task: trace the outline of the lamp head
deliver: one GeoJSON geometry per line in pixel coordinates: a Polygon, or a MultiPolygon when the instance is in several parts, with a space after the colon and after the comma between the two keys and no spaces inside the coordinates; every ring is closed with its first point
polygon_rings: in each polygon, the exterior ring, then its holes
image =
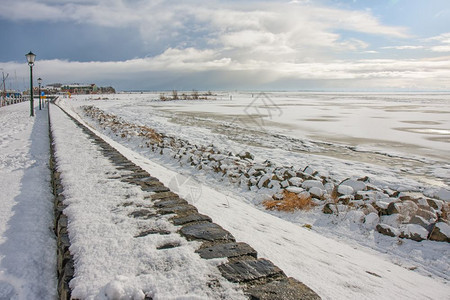
{"type": "Polygon", "coordinates": [[[29,65],[31,66],[33,65],[35,61],[36,55],[30,51],[29,53],[25,55],[27,59],[29,65]]]}
{"type": "Polygon", "coordinates": [[[40,85],[42,82],[42,78],[39,77],[37,80],[40,85]]]}

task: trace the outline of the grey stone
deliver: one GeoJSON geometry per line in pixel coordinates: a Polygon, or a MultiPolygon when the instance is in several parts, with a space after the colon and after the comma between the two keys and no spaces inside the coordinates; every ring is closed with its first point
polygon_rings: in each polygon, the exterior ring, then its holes
{"type": "Polygon", "coordinates": [[[154,207],[158,208],[171,207],[188,204],[189,203],[185,200],[178,198],[174,198],[176,199],[162,200],[161,200],[155,203],[154,206],[154,207]]]}
{"type": "Polygon", "coordinates": [[[205,248],[199,249],[196,251],[202,258],[207,259],[217,258],[224,257],[228,257],[228,258],[241,256],[246,255],[251,256],[257,259],[257,252],[251,247],[245,243],[240,242],[238,243],[230,243],[220,244],[205,248]]]}
{"type": "Polygon", "coordinates": [[[390,215],[399,213],[398,206],[396,202],[390,202],[388,206],[386,212],[387,210],[387,215],[390,215]]]}
{"type": "Polygon", "coordinates": [[[220,226],[214,223],[198,223],[196,224],[192,224],[183,226],[180,230],[180,233],[184,236],[189,240],[197,239],[211,241],[223,240],[228,241],[235,241],[233,236],[229,232],[225,230],[220,226]]]}
{"type": "Polygon", "coordinates": [[[180,217],[175,217],[170,219],[173,223],[175,225],[183,225],[194,222],[204,222],[204,221],[208,222],[212,222],[211,218],[205,215],[203,215],[198,213],[194,213],[186,216],[180,217]]]}
{"type": "Polygon", "coordinates": [[[167,243],[157,247],[158,250],[168,249],[175,248],[180,246],[180,243],[178,242],[170,242],[168,243],[167,243]]]}
{"type": "Polygon", "coordinates": [[[259,300],[273,300],[277,299],[282,300],[296,300],[300,299],[305,300],[312,300],[321,299],[315,292],[308,287],[302,283],[292,278],[288,278],[280,280],[273,281],[263,285],[259,285],[246,290],[245,292],[249,297],[250,299],[259,300]]]}
{"type": "Polygon", "coordinates": [[[325,204],[322,211],[324,212],[322,213],[329,214],[333,214],[333,211],[330,206],[331,206],[331,203],[326,203],[328,204],[325,204]]]}
{"type": "Polygon", "coordinates": [[[148,219],[152,217],[156,216],[156,214],[154,211],[147,209],[140,209],[142,210],[138,210],[131,213],[128,215],[134,218],[137,218],[148,219]]]}
{"type": "Polygon", "coordinates": [[[188,204],[180,204],[180,205],[168,207],[159,208],[157,212],[163,215],[166,214],[179,214],[179,215],[183,214],[194,213],[198,213],[197,209],[193,206],[188,204]]]}
{"type": "Polygon", "coordinates": [[[170,189],[161,184],[162,185],[149,186],[141,189],[144,191],[147,192],[153,192],[157,193],[162,192],[166,192],[170,191],[170,189]]]}
{"type": "Polygon", "coordinates": [[[384,235],[391,236],[391,237],[395,237],[399,235],[399,231],[394,228],[388,225],[384,224],[379,224],[376,226],[376,230],[380,233],[384,235]]]}
{"type": "Polygon", "coordinates": [[[179,198],[179,196],[177,194],[170,191],[166,192],[162,192],[152,195],[148,196],[153,200],[156,200],[170,198],[179,198]]]}
{"type": "Polygon", "coordinates": [[[171,233],[171,232],[167,230],[157,229],[149,229],[151,230],[146,230],[142,232],[135,236],[136,238],[140,237],[144,237],[148,235],[153,234],[167,235],[171,233]]]}
{"type": "Polygon", "coordinates": [[[247,282],[263,278],[281,277],[285,276],[282,270],[275,266],[271,261],[263,259],[254,260],[240,261],[233,263],[229,263],[217,266],[225,278],[232,282],[238,282],[240,283],[247,282]]]}
{"type": "Polygon", "coordinates": [[[430,240],[444,242],[450,242],[450,236],[445,235],[444,232],[441,231],[440,226],[449,228],[447,227],[449,226],[445,223],[443,222],[434,223],[429,238],[430,240]]]}

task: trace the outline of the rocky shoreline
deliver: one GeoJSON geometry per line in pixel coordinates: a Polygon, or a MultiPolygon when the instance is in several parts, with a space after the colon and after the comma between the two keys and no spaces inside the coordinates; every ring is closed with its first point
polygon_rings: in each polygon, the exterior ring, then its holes
{"type": "Polygon", "coordinates": [[[99,127],[121,139],[137,139],[140,146],[149,148],[153,152],[170,157],[183,165],[189,165],[195,169],[217,174],[235,184],[256,192],[263,190],[273,196],[263,203],[267,209],[287,210],[304,209],[320,209],[326,214],[336,214],[352,212],[354,218],[369,230],[375,229],[382,234],[394,237],[411,239],[417,241],[428,240],[444,242],[450,242],[450,226],[448,214],[450,213],[450,192],[444,189],[433,199],[417,192],[402,191],[376,185],[369,177],[359,178],[351,177],[339,182],[332,178],[320,174],[309,166],[300,170],[290,166],[278,166],[269,161],[257,162],[252,154],[248,152],[235,153],[227,152],[214,145],[206,146],[194,145],[187,141],[160,133],[148,127],[129,123],[117,116],[108,114],[93,106],[84,106],[83,110],[86,115],[97,123],[99,127]]]}

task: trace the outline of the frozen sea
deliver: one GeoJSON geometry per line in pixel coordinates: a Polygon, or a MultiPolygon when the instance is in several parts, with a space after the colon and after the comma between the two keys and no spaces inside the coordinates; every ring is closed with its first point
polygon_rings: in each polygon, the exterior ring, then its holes
{"type": "MultiPolygon", "coordinates": [[[[285,165],[312,166],[323,173],[344,178],[354,176],[384,176],[382,169],[386,168],[398,178],[415,180],[422,189],[437,187],[450,188],[450,94],[440,93],[383,94],[379,93],[340,93],[260,92],[212,92],[211,100],[183,101],[157,101],[162,93],[122,94],[103,97],[103,101],[95,101],[95,106],[120,116],[129,121],[144,124],[166,133],[185,137],[194,143],[207,144],[221,144],[235,153],[244,150],[256,152],[261,159],[277,160],[285,165]]],[[[165,96],[170,97],[172,92],[164,92],[165,96]]]]}

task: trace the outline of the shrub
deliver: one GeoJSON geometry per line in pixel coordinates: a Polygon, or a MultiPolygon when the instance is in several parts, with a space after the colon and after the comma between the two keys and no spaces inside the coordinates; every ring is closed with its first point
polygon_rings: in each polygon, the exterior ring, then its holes
{"type": "Polygon", "coordinates": [[[264,208],[271,210],[275,210],[288,212],[292,212],[296,210],[308,210],[315,206],[310,195],[306,193],[304,194],[298,194],[284,190],[283,193],[283,198],[280,200],[267,200],[263,202],[264,208]]]}

